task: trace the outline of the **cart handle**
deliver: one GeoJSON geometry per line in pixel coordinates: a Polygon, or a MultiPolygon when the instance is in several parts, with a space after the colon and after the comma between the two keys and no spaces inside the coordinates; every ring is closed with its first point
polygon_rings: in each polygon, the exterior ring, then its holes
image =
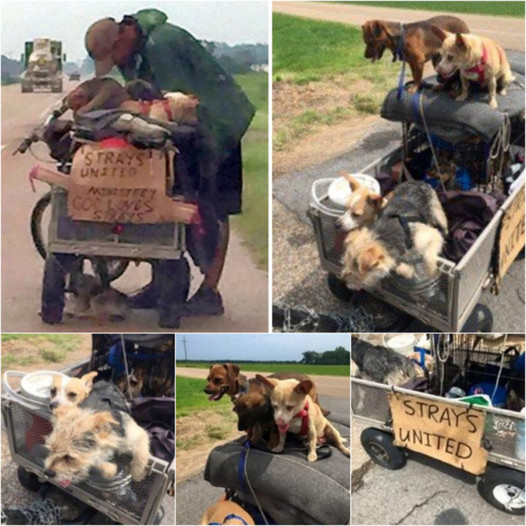
{"type": "Polygon", "coordinates": [[[15,377],[20,378],[24,377],[28,373],[13,370],[9,370],[4,372],[2,380],[3,389],[9,394],[9,397],[26,407],[29,406],[34,409],[45,410],[49,411],[47,404],[40,403],[30,398],[24,396],[13,389],[9,383],[10,377],[15,377]]]}

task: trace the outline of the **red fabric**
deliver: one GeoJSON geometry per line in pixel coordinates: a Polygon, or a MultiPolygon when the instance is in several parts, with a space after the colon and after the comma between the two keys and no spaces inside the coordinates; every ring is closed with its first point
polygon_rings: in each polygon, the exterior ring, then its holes
{"type": "MultiPolygon", "coordinates": [[[[478,82],[483,85],[485,81],[485,67],[484,67],[487,62],[488,56],[487,50],[483,45],[483,51],[482,55],[481,60],[477,65],[471,68],[466,70],[466,72],[471,73],[478,73],[478,82]]],[[[500,49],[499,52],[500,55],[500,49]]]]}
{"type": "Polygon", "coordinates": [[[100,146],[103,148],[122,148],[129,147],[129,144],[125,139],[117,137],[110,137],[99,142],[100,146]]]}
{"type": "Polygon", "coordinates": [[[299,435],[302,436],[306,436],[308,431],[308,426],[309,418],[308,414],[309,404],[307,400],[304,407],[304,408],[293,417],[294,418],[302,418],[302,422],[300,431],[299,435]]]}

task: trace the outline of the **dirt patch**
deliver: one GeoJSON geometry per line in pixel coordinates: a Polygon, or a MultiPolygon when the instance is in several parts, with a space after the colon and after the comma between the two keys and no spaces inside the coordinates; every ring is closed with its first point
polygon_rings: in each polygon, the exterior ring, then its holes
{"type": "Polygon", "coordinates": [[[176,450],[176,485],[198,473],[203,471],[208,455],[213,448],[244,435],[236,429],[234,414],[217,412],[212,410],[198,412],[192,415],[178,418],[176,424],[177,445],[176,450]]]}
{"type": "MultiPolygon", "coordinates": [[[[357,94],[367,94],[374,90],[374,82],[362,79],[352,79],[352,85],[349,75],[340,75],[326,79],[301,85],[285,81],[273,83],[273,178],[279,177],[290,171],[301,169],[313,164],[322,162],[337,156],[348,150],[363,137],[369,126],[380,117],[359,112],[355,106],[357,94]]],[[[377,111],[378,102],[374,97],[367,101],[377,111]]]]}

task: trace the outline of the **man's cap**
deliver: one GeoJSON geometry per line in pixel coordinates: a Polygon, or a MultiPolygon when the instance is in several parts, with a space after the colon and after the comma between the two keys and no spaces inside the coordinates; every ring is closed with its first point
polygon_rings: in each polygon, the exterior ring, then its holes
{"type": "Polygon", "coordinates": [[[108,73],[114,65],[112,54],[113,47],[119,35],[119,24],[112,18],[104,18],[93,23],[87,30],[85,38],[85,46],[90,56],[95,62],[95,73],[96,77],[100,77],[108,73]]]}

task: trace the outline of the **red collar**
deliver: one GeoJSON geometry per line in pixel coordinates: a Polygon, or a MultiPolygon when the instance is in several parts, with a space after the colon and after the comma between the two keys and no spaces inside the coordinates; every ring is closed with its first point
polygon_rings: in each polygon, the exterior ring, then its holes
{"type": "Polygon", "coordinates": [[[297,413],[293,418],[302,418],[302,422],[301,427],[299,434],[299,436],[306,436],[308,432],[308,426],[309,418],[308,413],[309,405],[308,400],[307,400],[302,410],[297,413]]]}
{"type": "Polygon", "coordinates": [[[171,111],[169,99],[164,98],[156,101],[152,101],[142,100],[140,101],[141,105],[141,113],[148,115],[153,102],[162,102],[163,108],[166,114],[169,121],[173,121],[173,115],[171,111]]]}
{"type": "Polygon", "coordinates": [[[487,50],[484,45],[482,49],[482,54],[481,61],[475,66],[464,71],[471,73],[478,73],[478,83],[483,84],[485,83],[485,66],[487,62],[488,58],[488,54],[487,50]]]}

